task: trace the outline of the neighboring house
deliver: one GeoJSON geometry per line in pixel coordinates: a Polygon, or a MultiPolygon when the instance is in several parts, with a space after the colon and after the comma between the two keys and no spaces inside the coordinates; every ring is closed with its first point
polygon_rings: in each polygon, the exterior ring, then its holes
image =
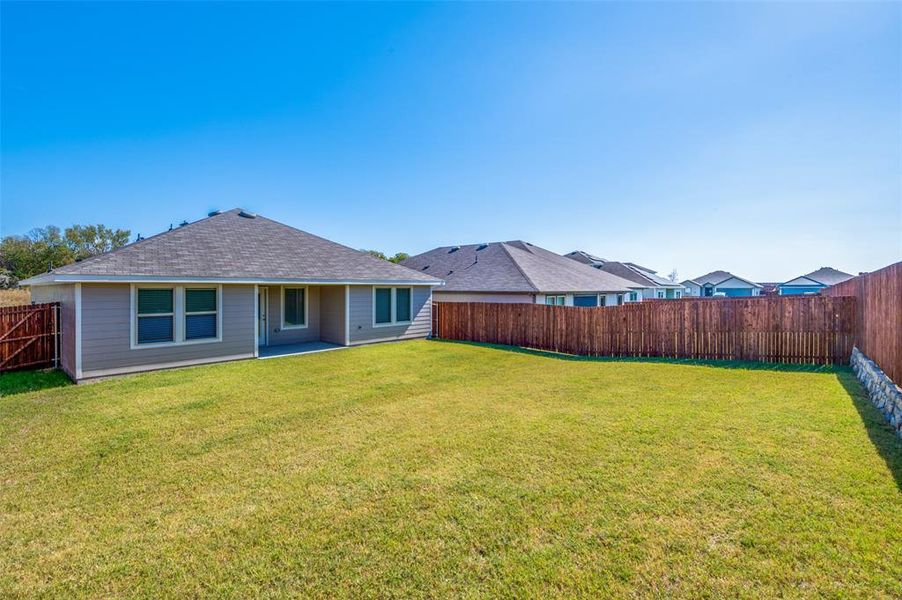
{"type": "Polygon", "coordinates": [[[459,302],[494,302],[551,304],[570,306],[607,306],[641,300],[641,286],[619,277],[603,272],[523,241],[511,241],[469,245],[441,247],[409,258],[401,263],[421,273],[427,273],[444,280],[446,285],[434,292],[434,301],[459,302]]]}
{"type": "Polygon", "coordinates": [[[778,290],[780,295],[816,294],[821,290],[827,287],[852,279],[854,276],[829,267],[821,267],[821,268],[808,274],[797,277],[791,280],[778,285],[778,290]]]}
{"type": "Polygon", "coordinates": [[[61,367],[75,380],[155,369],[256,357],[260,347],[320,341],[346,346],[371,342],[423,337],[430,335],[432,287],[442,284],[440,279],[399,266],[266,218],[233,209],[169,231],[24,281],[36,302],[62,302],[61,367]]]}
{"type": "Polygon", "coordinates": [[[594,267],[602,271],[613,274],[630,281],[637,285],[642,286],[641,292],[644,299],[678,299],[682,297],[684,288],[681,284],[671,281],[657,275],[655,271],[630,262],[609,261],[582,251],[573,251],[564,256],[568,258],[594,267]]]}
{"type": "Polygon", "coordinates": [[[761,296],[762,286],[749,280],[737,276],[725,271],[715,271],[705,275],[680,282],[686,290],[686,295],[693,297],[716,297],[720,296],[733,297],[761,296]]]}

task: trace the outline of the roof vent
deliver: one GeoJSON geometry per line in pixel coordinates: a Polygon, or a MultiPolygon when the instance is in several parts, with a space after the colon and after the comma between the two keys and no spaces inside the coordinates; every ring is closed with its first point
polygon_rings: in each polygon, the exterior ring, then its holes
{"type": "Polygon", "coordinates": [[[221,211],[219,210],[213,210],[208,213],[208,217],[212,217],[221,214],[221,211]]]}
{"type": "Polygon", "coordinates": [[[189,224],[190,223],[186,220],[183,220],[179,225],[179,227],[183,227],[189,224]]]}
{"type": "Polygon", "coordinates": [[[239,216],[251,219],[256,218],[257,214],[243,210],[239,211],[239,216]]]}
{"type": "Polygon", "coordinates": [[[420,270],[426,270],[428,269],[430,265],[426,265],[420,270]]]}
{"type": "Polygon", "coordinates": [[[454,246],[449,249],[448,254],[453,253],[459,250],[460,250],[460,246],[454,246]]]}
{"type": "Polygon", "coordinates": [[[488,246],[488,244],[487,243],[483,243],[478,246],[476,250],[479,251],[486,249],[488,246]]]}

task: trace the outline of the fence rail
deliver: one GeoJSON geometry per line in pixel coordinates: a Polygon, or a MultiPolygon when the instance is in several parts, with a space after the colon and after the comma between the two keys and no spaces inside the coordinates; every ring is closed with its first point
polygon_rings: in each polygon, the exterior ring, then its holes
{"type": "Polygon", "coordinates": [[[842,283],[832,286],[820,293],[831,297],[852,296],[857,298],[856,327],[858,332],[856,344],[863,353],[876,362],[885,373],[898,385],[902,385],[902,261],[871,273],[864,274],[842,283]]]}
{"type": "Polygon", "coordinates": [[[8,307],[0,307],[0,372],[26,368],[33,368],[57,366],[59,353],[59,303],[40,304],[8,307]]]}
{"type": "Polygon", "coordinates": [[[436,302],[433,307],[433,332],[439,338],[512,345],[579,355],[688,358],[822,364],[848,364],[855,336],[856,299],[851,297],[793,296],[744,298],[688,299],[665,302],[634,303],[616,307],[590,308],[563,307],[527,304],[463,303],[436,302]]]}

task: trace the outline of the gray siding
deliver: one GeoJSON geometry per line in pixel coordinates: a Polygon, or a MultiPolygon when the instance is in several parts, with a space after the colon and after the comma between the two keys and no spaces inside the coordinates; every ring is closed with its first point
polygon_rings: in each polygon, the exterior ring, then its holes
{"type": "Polygon", "coordinates": [[[33,302],[40,303],[59,302],[61,306],[60,314],[61,328],[60,351],[60,366],[72,379],[76,379],[76,327],[75,304],[75,284],[58,284],[60,285],[33,286],[30,291],[33,302]]]}
{"type": "Polygon", "coordinates": [[[126,284],[82,284],[82,376],[87,377],[165,367],[172,363],[209,362],[218,358],[233,358],[241,356],[254,356],[254,331],[256,323],[254,312],[254,286],[222,285],[222,341],[218,342],[151,348],[130,349],[130,286],[126,284]]]}
{"type": "Polygon", "coordinates": [[[373,286],[356,286],[350,286],[349,308],[350,344],[363,343],[369,341],[377,341],[426,337],[431,333],[431,315],[430,286],[416,286],[412,288],[413,310],[411,322],[403,325],[380,327],[373,327],[373,286]]]}
{"type": "Polygon", "coordinates": [[[435,290],[433,293],[433,301],[438,302],[476,302],[499,303],[525,303],[532,304],[534,301],[534,294],[524,293],[458,292],[448,292],[435,290]]]}
{"type": "Polygon", "coordinates": [[[322,286],[320,290],[320,336],[323,341],[340,344],[345,344],[345,286],[322,286]]]}
{"type": "Polygon", "coordinates": [[[268,345],[292,344],[320,340],[320,286],[307,286],[306,298],[307,304],[307,327],[295,329],[281,329],[282,323],[282,286],[276,285],[267,286],[269,290],[269,305],[268,326],[269,334],[268,345]]]}

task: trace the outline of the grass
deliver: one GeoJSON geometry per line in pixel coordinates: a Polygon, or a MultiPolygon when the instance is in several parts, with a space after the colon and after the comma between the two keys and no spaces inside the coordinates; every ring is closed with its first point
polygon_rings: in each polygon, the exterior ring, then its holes
{"type": "Polygon", "coordinates": [[[0,289],[0,307],[8,306],[25,305],[30,304],[30,292],[26,289],[0,289]]]}
{"type": "Polygon", "coordinates": [[[849,371],[806,372],[631,361],[583,361],[470,345],[422,341],[147,374],[86,385],[8,392],[0,400],[0,596],[178,596],[479,597],[483,596],[894,597],[902,596],[902,445],[863,396],[849,371]]]}

